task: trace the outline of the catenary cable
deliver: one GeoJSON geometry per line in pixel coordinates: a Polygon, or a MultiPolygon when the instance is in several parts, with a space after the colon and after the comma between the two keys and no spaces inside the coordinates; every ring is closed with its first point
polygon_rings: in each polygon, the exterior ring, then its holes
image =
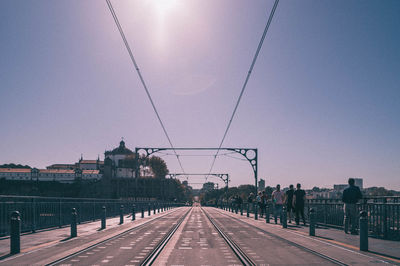
{"type": "Polygon", "coordinates": [[[234,109],[227,126],[222,139],[218,147],[216,154],[215,154],[210,168],[209,173],[211,173],[215,164],[216,159],[222,146],[224,142],[231,125],[239,105],[244,92],[246,88],[254,67],[260,51],[262,47],[265,38],[272,20],[276,9],[279,2],[279,0],[275,0],[274,4],[271,11],[267,22],[257,48],[245,80],[238,98],[234,109]]]}
{"type": "Polygon", "coordinates": [[[117,16],[110,0],[106,0],[109,9],[116,25],[129,55],[138,75],[143,87],[150,102],[155,113],[164,133],[171,147],[172,148],[177,159],[182,171],[185,172],[178,154],[177,154],[173,144],[162,121],[160,116],[154,103],[150,93],[142,75],[137,63],[135,59],[129,44],[126,38],[117,16]]]}

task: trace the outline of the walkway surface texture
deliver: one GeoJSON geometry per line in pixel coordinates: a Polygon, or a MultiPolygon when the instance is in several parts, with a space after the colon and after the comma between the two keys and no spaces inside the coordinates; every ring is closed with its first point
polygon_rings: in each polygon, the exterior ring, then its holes
{"type": "Polygon", "coordinates": [[[317,228],[315,237],[308,236],[308,227],[290,225],[286,230],[280,225],[266,223],[265,219],[254,220],[254,218],[210,207],[183,207],[147,216],[141,219],[139,214],[134,222],[129,217],[125,217],[125,223],[119,226],[119,218],[108,219],[106,230],[99,230],[100,221],[78,225],[78,238],[69,238],[69,227],[21,235],[21,254],[8,256],[10,239],[6,238],[0,239],[0,265],[152,265],[283,265],[298,264],[355,265],[400,264],[400,243],[395,241],[387,241],[373,238],[369,239],[370,252],[362,252],[358,251],[359,236],[345,234],[340,230],[329,228],[317,228]]]}

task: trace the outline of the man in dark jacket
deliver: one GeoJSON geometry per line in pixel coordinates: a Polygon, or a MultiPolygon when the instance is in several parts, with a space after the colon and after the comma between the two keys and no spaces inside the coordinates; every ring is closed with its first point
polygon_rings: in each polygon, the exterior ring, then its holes
{"type": "Polygon", "coordinates": [[[357,234],[357,216],[358,212],[357,207],[357,203],[359,199],[362,199],[362,195],[360,190],[359,187],[355,186],[355,181],[353,178],[349,178],[348,182],[349,186],[349,187],[344,190],[343,193],[342,200],[344,203],[344,230],[346,234],[348,233],[349,225],[350,222],[351,224],[351,234],[357,234]]]}

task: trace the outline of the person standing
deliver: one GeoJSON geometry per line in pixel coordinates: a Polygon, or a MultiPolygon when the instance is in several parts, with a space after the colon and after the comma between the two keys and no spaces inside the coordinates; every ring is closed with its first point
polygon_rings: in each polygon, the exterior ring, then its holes
{"type": "Polygon", "coordinates": [[[351,234],[357,234],[357,204],[358,200],[362,199],[362,194],[359,188],[360,187],[355,186],[355,181],[353,178],[349,178],[348,181],[349,187],[344,190],[343,193],[342,200],[344,203],[344,230],[346,234],[348,233],[349,225],[350,222],[351,224],[351,234]]]}
{"type": "Polygon", "coordinates": [[[293,205],[295,209],[296,219],[295,217],[296,225],[299,225],[300,219],[300,215],[301,215],[303,222],[304,225],[306,225],[306,223],[304,213],[305,195],[306,195],[305,191],[301,189],[301,185],[299,182],[296,186],[296,191],[294,191],[293,196],[293,205]]]}
{"type": "Polygon", "coordinates": [[[294,190],[294,186],[291,184],[288,191],[286,191],[285,204],[286,204],[287,212],[289,220],[289,223],[291,223],[292,217],[292,211],[294,214],[293,200],[294,190]]]}
{"type": "Polygon", "coordinates": [[[280,190],[280,186],[279,183],[276,187],[276,189],[272,194],[272,200],[274,204],[274,214],[275,224],[277,224],[277,218],[279,214],[281,224],[282,222],[282,212],[285,194],[280,190]]]}

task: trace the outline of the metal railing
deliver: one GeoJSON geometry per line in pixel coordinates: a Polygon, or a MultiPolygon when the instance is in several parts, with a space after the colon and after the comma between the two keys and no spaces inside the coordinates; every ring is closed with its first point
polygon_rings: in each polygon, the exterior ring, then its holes
{"type": "MultiPolygon", "coordinates": [[[[357,204],[358,209],[358,213],[363,210],[367,212],[368,216],[368,226],[370,235],[387,239],[400,240],[400,197],[369,197],[364,199],[357,204]]],[[[312,199],[307,200],[306,209],[314,208],[316,211],[316,217],[317,223],[330,226],[343,227],[344,216],[343,203],[340,199],[312,199]]]]}
{"type": "MultiPolygon", "coordinates": [[[[385,239],[400,240],[400,197],[369,197],[365,198],[357,204],[358,208],[358,213],[363,210],[367,212],[368,216],[368,221],[369,235],[385,239]]],[[[343,202],[339,199],[307,199],[304,212],[307,220],[309,220],[309,211],[312,207],[315,211],[315,217],[317,224],[339,228],[343,228],[344,215],[343,202]]],[[[242,206],[245,216],[248,209],[250,213],[254,214],[254,210],[257,208],[258,216],[262,213],[259,207],[253,203],[243,203],[242,206]]],[[[267,214],[272,218],[274,214],[274,205],[269,201],[265,209],[267,214]]],[[[232,203],[222,202],[224,203],[219,203],[217,207],[235,210],[236,206],[232,203]]]]}
{"type": "Polygon", "coordinates": [[[147,210],[150,205],[153,210],[154,205],[158,206],[166,204],[178,206],[180,204],[157,201],[144,201],[105,199],[77,198],[34,197],[28,196],[4,196],[0,195],[0,236],[7,236],[10,232],[10,216],[13,211],[18,211],[21,215],[21,232],[34,232],[37,230],[55,227],[62,227],[70,224],[71,220],[71,212],[72,208],[76,208],[78,214],[77,219],[77,223],[84,223],[101,219],[102,211],[102,207],[106,206],[106,217],[114,217],[120,214],[121,205],[125,206],[123,210],[124,215],[131,213],[133,204],[135,204],[136,213],[142,209],[147,210]]]}

